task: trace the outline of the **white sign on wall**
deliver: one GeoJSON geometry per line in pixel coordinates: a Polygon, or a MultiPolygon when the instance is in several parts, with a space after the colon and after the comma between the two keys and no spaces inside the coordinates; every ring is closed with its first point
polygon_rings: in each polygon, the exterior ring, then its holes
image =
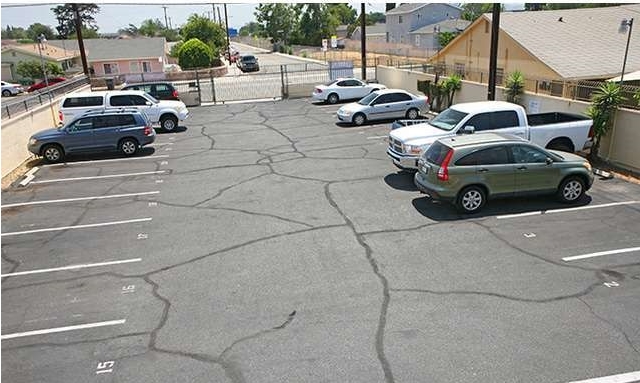
{"type": "Polygon", "coordinates": [[[322,39],[322,51],[327,51],[328,45],[328,40],[326,39],[322,39]]]}
{"type": "Polygon", "coordinates": [[[528,113],[534,114],[536,113],[540,113],[540,101],[538,100],[530,100],[528,104],[528,113]]]}
{"type": "Polygon", "coordinates": [[[338,36],[335,35],[331,36],[331,47],[335,49],[336,47],[337,49],[337,37],[338,36]]]}

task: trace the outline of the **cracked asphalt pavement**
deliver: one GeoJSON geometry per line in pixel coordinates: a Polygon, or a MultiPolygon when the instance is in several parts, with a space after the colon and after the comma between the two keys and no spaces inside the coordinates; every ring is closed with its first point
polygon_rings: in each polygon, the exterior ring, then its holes
{"type": "Polygon", "coordinates": [[[481,216],[461,216],[450,206],[432,201],[417,192],[410,174],[397,171],[385,154],[389,122],[359,127],[336,125],[336,106],[311,104],[307,99],[193,108],[185,128],[158,136],[155,145],[128,159],[109,154],[71,158],[63,165],[41,167],[27,187],[14,185],[2,194],[2,379],[11,382],[83,383],[98,382],[567,382],[640,371],[640,251],[640,195],[640,186],[620,180],[598,180],[578,210],[544,197],[489,202],[481,216]],[[562,258],[590,255],[570,262],[562,258]]]}

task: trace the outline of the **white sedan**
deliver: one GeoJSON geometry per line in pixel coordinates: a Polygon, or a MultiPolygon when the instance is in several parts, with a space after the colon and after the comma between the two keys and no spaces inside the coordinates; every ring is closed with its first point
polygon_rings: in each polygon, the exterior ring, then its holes
{"type": "Polygon", "coordinates": [[[351,123],[359,126],[368,121],[375,120],[382,120],[402,118],[415,120],[429,111],[428,97],[425,96],[415,95],[400,89],[384,89],[371,93],[357,102],[347,104],[341,107],[337,112],[338,122],[351,123]]]}
{"type": "Polygon", "coordinates": [[[333,80],[325,84],[316,86],[312,94],[312,99],[316,101],[322,101],[334,104],[341,100],[359,99],[364,97],[374,91],[382,89],[386,89],[386,86],[376,83],[367,83],[355,78],[338,78],[340,79],[333,80]]]}
{"type": "Polygon", "coordinates": [[[3,81],[1,81],[1,88],[2,96],[14,96],[20,93],[21,93],[25,92],[22,86],[18,84],[14,84],[3,81]]]}

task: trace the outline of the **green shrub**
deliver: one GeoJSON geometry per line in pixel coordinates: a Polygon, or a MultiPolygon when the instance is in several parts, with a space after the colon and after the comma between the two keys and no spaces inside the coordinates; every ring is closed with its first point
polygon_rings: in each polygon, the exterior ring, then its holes
{"type": "Polygon", "coordinates": [[[195,37],[185,42],[180,49],[178,53],[178,61],[180,66],[184,69],[188,69],[209,67],[213,61],[214,58],[212,48],[195,37]]]}

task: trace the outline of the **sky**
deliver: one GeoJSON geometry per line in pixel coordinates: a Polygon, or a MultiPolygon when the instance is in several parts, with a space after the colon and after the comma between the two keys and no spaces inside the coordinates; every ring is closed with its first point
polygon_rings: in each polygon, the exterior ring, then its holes
{"type": "MultiPolygon", "coordinates": [[[[110,2],[97,2],[100,7],[100,13],[96,15],[96,22],[99,28],[99,33],[114,33],[132,24],[138,27],[145,19],[159,19],[164,23],[165,19],[163,6],[166,6],[167,18],[173,28],[178,27],[185,23],[189,16],[194,13],[208,17],[212,12],[212,4],[196,1],[172,2],[157,2],[153,3],[142,1],[136,3],[136,5],[110,2]]],[[[29,3],[3,2],[0,11],[0,22],[4,30],[7,25],[26,28],[31,24],[38,23],[50,26],[55,30],[57,23],[51,8],[63,3],[52,3],[42,4],[41,0],[39,4],[29,3]]],[[[229,26],[237,29],[254,20],[254,10],[258,3],[227,3],[229,26]]],[[[385,3],[366,3],[366,12],[384,12],[385,3]]],[[[221,18],[224,23],[224,10],[222,2],[214,5],[219,8],[221,18]]],[[[348,2],[351,6],[360,12],[360,2],[348,2]]]]}

